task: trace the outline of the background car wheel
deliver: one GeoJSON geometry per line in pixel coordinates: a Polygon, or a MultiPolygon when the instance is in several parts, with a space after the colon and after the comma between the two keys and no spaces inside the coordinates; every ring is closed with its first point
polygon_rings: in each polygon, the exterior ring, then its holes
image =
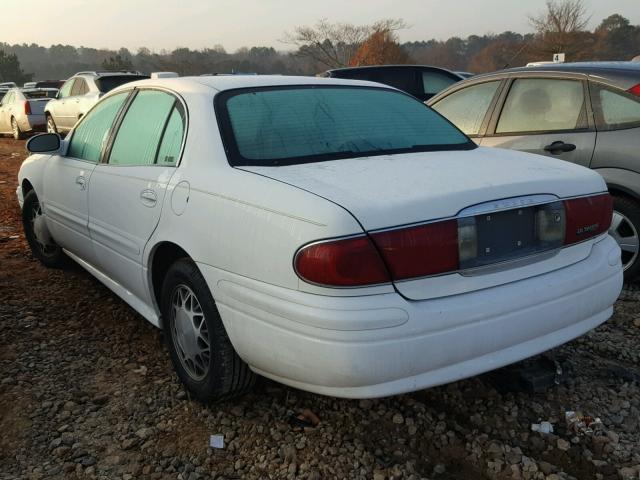
{"type": "Polygon", "coordinates": [[[44,265],[51,268],[59,268],[67,265],[68,258],[50,235],[46,227],[45,221],[38,198],[34,190],[32,190],[25,195],[22,213],[22,221],[26,239],[34,256],[44,265]]]}
{"type": "Polygon", "coordinates": [[[612,222],[609,233],[618,243],[621,247],[625,281],[631,281],[637,279],[640,273],[640,264],[639,260],[640,246],[640,204],[630,198],[621,196],[614,196],[614,210],[612,222]]]}
{"type": "Polygon", "coordinates": [[[15,118],[11,117],[11,123],[13,135],[14,139],[19,140],[24,138],[24,135],[19,126],[15,118]]]}
{"type": "Polygon", "coordinates": [[[201,401],[222,400],[245,393],[252,387],[255,381],[255,375],[236,353],[228,337],[208,286],[195,264],[190,259],[180,259],[171,266],[163,282],[161,307],[163,318],[165,337],[174,367],[181,381],[194,396],[201,401]]]}
{"type": "Polygon", "coordinates": [[[58,133],[57,128],[57,127],[53,118],[51,115],[47,114],[46,117],[47,132],[50,133],[58,133]]]}

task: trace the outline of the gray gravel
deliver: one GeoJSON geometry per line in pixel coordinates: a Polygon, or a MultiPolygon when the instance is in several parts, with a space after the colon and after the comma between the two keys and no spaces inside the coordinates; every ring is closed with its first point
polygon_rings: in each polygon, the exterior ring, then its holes
{"type": "MultiPolygon", "coordinates": [[[[204,406],[188,398],[173,372],[159,332],[81,269],[52,271],[42,268],[28,255],[9,188],[0,183],[0,360],[0,479],[136,479],[286,478],[291,479],[359,478],[374,479],[640,479],[639,389],[640,287],[627,287],[618,301],[614,318],[590,334],[552,352],[569,359],[574,371],[568,382],[540,394],[498,390],[486,375],[419,392],[385,399],[355,401],[334,399],[302,392],[263,380],[252,393],[234,402],[204,406]],[[288,423],[290,414],[309,408],[322,422],[315,428],[296,428],[288,423]],[[575,411],[577,416],[602,420],[587,427],[566,423],[565,411],[575,411]],[[550,435],[531,431],[531,423],[550,422],[555,429],[550,435]],[[224,434],[225,449],[209,448],[209,435],[224,434]]],[[[0,140],[0,179],[13,179],[19,162],[2,158],[2,147],[11,148],[18,143],[0,140]]]]}

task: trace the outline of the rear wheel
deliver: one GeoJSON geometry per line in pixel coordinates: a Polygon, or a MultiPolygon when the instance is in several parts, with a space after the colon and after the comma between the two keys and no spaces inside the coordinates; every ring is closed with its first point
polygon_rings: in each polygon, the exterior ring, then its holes
{"type": "Polygon", "coordinates": [[[60,246],[55,243],[48,230],[46,224],[38,198],[34,190],[32,190],[25,195],[22,212],[22,219],[25,236],[33,254],[41,263],[50,268],[57,268],[65,266],[68,260],[60,246]]]}
{"type": "Polygon", "coordinates": [[[181,381],[196,398],[204,402],[215,400],[221,400],[245,393],[255,383],[255,375],[236,353],[229,339],[208,286],[195,264],[190,259],[180,259],[171,266],[163,282],[161,306],[165,337],[174,367],[181,381]]]}
{"type": "Polygon", "coordinates": [[[19,140],[24,138],[24,134],[21,130],[15,118],[13,117],[12,116],[11,121],[12,131],[14,139],[19,140]]]}
{"type": "Polygon", "coordinates": [[[57,127],[53,118],[50,114],[47,114],[46,117],[47,132],[50,133],[58,133],[57,127]]]}
{"type": "Polygon", "coordinates": [[[611,227],[609,233],[617,242],[621,249],[621,258],[624,271],[624,276],[626,281],[631,281],[639,277],[640,271],[640,234],[640,204],[632,199],[622,196],[614,196],[614,210],[611,227]]]}

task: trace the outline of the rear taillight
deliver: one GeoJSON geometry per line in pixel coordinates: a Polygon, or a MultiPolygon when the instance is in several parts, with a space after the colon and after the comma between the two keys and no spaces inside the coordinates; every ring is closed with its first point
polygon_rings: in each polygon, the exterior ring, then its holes
{"type": "Polygon", "coordinates": [[[414,227],[387,231],[371,234],[372,239],[379,249],[385,262],[389,269],[394,280],[399,280],[443,273],[457,269],[459,261],[458,244],[458,225],[456,220],[447,220],[447,221],[432,223],[414,227]]]}
{"type": "Polygon", "coordinates": [[[511,219],[516,223],[500,224],[499,213],[474,217],[463,217],[404,228],[382,231],[355,237],[314,243],[299,249],[294,261],[296,272],[305,281],[319,285],[341,287],[356,287],[429,276],[484,266],[577,243],[606,232],[610,226],[612,215],[612,197],[608,194],[600,194],[513,210],[511,219]],[[510,227],[521,229],[512,244],[505,245],[509,238],[504,229],[510,227]],[[487,230],[489,223],[486,219],[496,216],[490,223],[503,226],[487,230]],[[514,221],[515,217],[531,220],[524,224],[514,221]]]}
{"type": "Polygon", "coordinates": [[[24,104],[24,111],[25,115],[31,115],[31,107],[29,102],[27,101],[25,101],[24,104]]]}
{"type": "Polygon", "coordinates": [[[640,96],[640,84],[638,84],[628,89],[628,92],[634,95],[639,96],[640,96]]]}
{"type": "Polygon", "coordinates": [[[350,287],[383,283],[388,283],[390,279],[382,259],[368,237],[364,235],[346,239],[329,241],[312,244],[301,249],[297,254],[294,261],[296,271],[301,278],[308,282],[327,286],[350,287]]]}
{"type": "Polygon", "coordinates": [[[605,232],[609,229],[611,223],[613,210],[613,202],[612,197],[608,194],[578,198],[564,201],[566,216],[566,227],[564,244],[568,245],[582,241],[598,235],[605,232]]]}

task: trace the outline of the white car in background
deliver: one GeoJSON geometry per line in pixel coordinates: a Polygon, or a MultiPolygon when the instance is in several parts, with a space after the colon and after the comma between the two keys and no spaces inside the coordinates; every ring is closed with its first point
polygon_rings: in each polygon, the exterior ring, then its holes
{"type": "Polygon", "coordinates": [[[103,72],[87,71],[77,73],[62,85],[55,100],[48,104],[45,112],[46,116],[47,131],[53,133],[67,133],[75,124],[104,94],[117,87],[126,83],[149,78],[136,71],[113,71],[103,72]]]}
{"type": "Polygon", "coordinates": [[[57,93],[57,89],[45,88],[32,88],[28,89],[12,88],[4,95],[0,101],[0,134],[11,134],[16,139],[20,139],[24,138],[26,134],[36,131],[45,131],[46,123],[44,112],[45,107],[50,100],[55,97],[57,93]]]}
{"type": "Polygon", "coordinates": [[[154,79],[125,85],[109,93],[83,118],[64,141],[52,133],[31,138],[27,146],[33,154],[21,165],[18,190],[26,236],[35,256],[48,266],[62,265],[67,255],[79,263],[153,324],[165,330],[168,348],[180,379],[196,397],[205,401],[241,393],[251,386],[255,373],[304,390],[342,397],[382,397],[454,381],[533,356],[579,336],[607,320],[623,283],[619,247],[607,233],[611,218],[611,200],[602,177],[589,169],[536,155],[478,147],[450,123],[416,99],[393,88],[363,81],[283,76],[212,76],[154,79]]]}

